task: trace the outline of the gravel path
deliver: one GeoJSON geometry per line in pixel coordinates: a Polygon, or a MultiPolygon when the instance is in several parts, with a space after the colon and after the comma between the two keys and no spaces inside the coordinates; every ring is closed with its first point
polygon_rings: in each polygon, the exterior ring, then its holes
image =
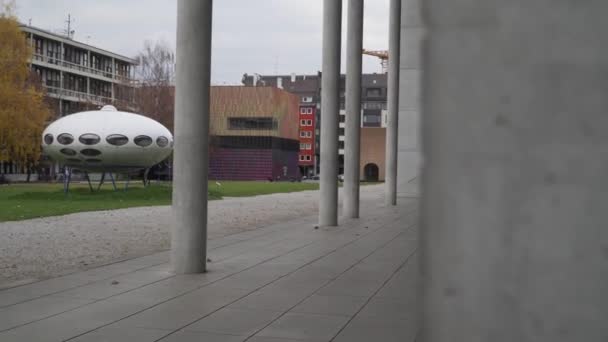
{"type": "MultiPolygon", "coordinates": [[[[81,213],[21,221],[0,223],[0,288],[8,287],[75,271],[85,269],[123,259],[145,255],[168,249],[170,245],[171,206],[156,206],[81,213]]],[[[293,193],[264,195],[255,197],[231,198],[209,202],[209,238],[212,239],[303,216],[313,215],[318,212],[318,191],[304,191],[293,193]]],[[[382,195],[383,185],[362,186],[362,199],[375,199],[382,195]]]]}

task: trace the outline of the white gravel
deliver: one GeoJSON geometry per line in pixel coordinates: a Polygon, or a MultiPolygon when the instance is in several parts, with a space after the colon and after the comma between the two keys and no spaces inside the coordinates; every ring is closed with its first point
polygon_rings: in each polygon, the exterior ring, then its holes
{"type": "MultiPolygon", "coordinates": [[[[145,255],[168,249],[170,244],[171,210],[170,206],[156,206],[81,213],[21,221],[0,223],[0,288],[7,287],[42,279],[123,259],[145,255]]],[[[212,239],[303,216],[314,215],[318,212],[318,191],[304,191],[295,193],[275,194],[242,198],[229,198],[209,202],[209,238],[212,239]]],[[[362,186],[362,198],[377,197],[382,193],[383,185],[362,186]]]]}

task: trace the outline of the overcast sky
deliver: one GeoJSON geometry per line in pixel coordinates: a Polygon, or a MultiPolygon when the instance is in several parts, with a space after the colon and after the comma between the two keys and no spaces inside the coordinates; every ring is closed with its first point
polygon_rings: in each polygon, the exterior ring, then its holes
{"type": "MultiPolygon", "coordinates": [[[[243,73],[279,74],[315,74],[321,67],[322,0],[215,0],[214,5],[212,83],[217,84],[239,84],[243,73]]],[[[141,48],[145,40],[164,40],[175,49],[176,16],[176,0],[17,0],[17,15],[21,22],[47,30],[59,32],[65,29],[68,13],[73,19],[72,27],[75,31],[74,39],[133,58],[141,48]]],[[[388,45],[388,0],[366,0],[364,48],[383,51],[388,45]]],[[[380,72],[380,63],[375,57],[363,56],[364,72],[380,72]]],[[[346,18],[343,22],[343,37],[346,31],[346,18]]],[[[344,15],[348,1],[344,1],[344,15]]]]}

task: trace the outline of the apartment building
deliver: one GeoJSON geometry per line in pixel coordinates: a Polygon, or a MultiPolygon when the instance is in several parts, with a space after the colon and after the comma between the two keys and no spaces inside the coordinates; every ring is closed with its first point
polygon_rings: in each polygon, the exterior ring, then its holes
{"type": "Polygon", "coordinates": [[[132,77],[137,61],[133,59],[83,43],[74,40],[70,38],[37,28],[21,24],[21,28],[31,45],[33,52],[31,67],[39,76],[47,92],[52,109],[59,117],[76,112],[111,104],[120,109],[135,111],[134,92],[135,83],[132,77]]]}
{"type": "Polygon", "coordinates": [[[210,92],[210,132],[212,137],[210,147],[209,170],[209,178],[220,180],[293,180],[300,178],[298,158],[300,149],[298,128],[294,123],[299,116],[298,109],[299,100],[297,96],[286,91],[273,87],[213,86],[210,92]]]}
{"type": "Polygon", "coordinates": [[[318,119],[318,113],[320,104],[319,99],[320,79],[319,75],[292,75],[262,76],[257,74],[251,75],[244,74],[242,82],[245,86],[266,87],[275,87],[297,95],[299,99],[299,103],[298,110],[299,114],[297,123],[300,148],[298,159],[298,164],[301,176],[311,177],[317,173],[315,172],[318,158],[318,119]]]}
{"type": "MultiPolygon", "coordinates": [[[[299,164],[303,175],[310,175],[317,174],[319,169],[320,123],[320,99],[322,73],[314,75],[251,75],[245,74],[241,82],[246,86],[270,86],[280,88],[300,96],[300,116],[298,121],[300,142],[300,155],[299,164]]],[[[377,128],[373,134],[376,138],[369,140],[374,142],[374,146],[365,146],[368,156],[374,156],[384,158],[385,148],[384,144],[377,144],[378,140],[377,136],[383,132],[386,126],[387,102],[387,74],[362,74],[361,119],[362,134],[368,134],[367,128],[377,128]]],[[[346,113],[345,106],[345,78],[343,74],[340,81],[339,151],[339,173],[343,174],[344,156],[345,126],[346,113]]],[[[382,180],[384,176],[382,167],[377,178],[382,180]]],[[[375,177],[364,177],[362,172],[362,180],[370,179],[375,177]]]]}

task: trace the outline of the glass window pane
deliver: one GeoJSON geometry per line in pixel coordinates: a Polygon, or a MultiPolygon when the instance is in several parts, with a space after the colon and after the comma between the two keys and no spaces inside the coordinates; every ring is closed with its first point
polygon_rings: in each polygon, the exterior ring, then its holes
{"type": "Polygon", "coordinates": [[[151,143],[152,145],[152,138],[148,136],[142,135],[141,135],[134,138],[134,143],[139,146],[144,147],[149,146],[151,143]]]}
{"type": "Polygon", "coordinates": [[[100,142],[101,139],[100,138],[97,134],[89,133],[85,133],[87,134],[84,134],[79,137],[79,141],[83,144],[88,145],[94,145],[100,142]]]}
{"type": "Polygon", "coordinates": [[[113,134],[106,137],[106,141],[110,144],[116,146],[121,146],[126,144],[130,140],[126,136],[118,134],[113,134]]]}
{"type": "Polygon", "coordinates": [[[156,142],[159,147],[166,147],[169,143],[168,139],[166,137],[162,136],[161,136],[157,138],[156,142]]]}
{"type": "Polygon", "coordinates": [[[63,145],[67,145],[71,144],[74,140],[74,137],[70,134],[66,133],[62,133],[57,137],[57,141],[61,144],[63,145]]]}

